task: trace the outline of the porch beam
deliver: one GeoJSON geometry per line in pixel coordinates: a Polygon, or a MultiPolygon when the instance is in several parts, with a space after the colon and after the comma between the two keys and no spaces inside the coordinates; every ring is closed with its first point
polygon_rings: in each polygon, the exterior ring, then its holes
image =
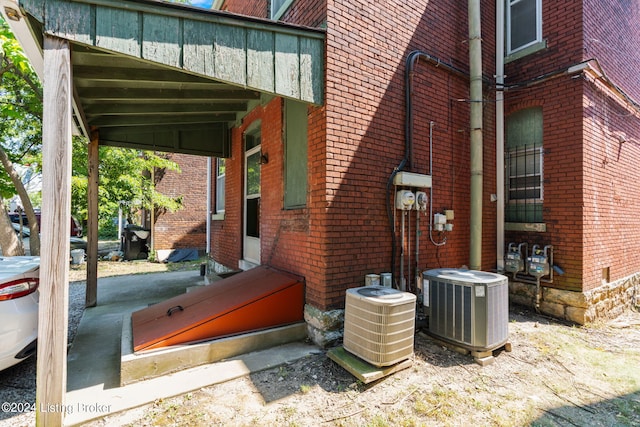
{"type": "Polygon", "coordinates": [[[191,103],[167,105],[167,103],[161,103],[143,104],[142,109],[140,104],[120,104],[116,105],[108,104],[96,104],[88,105],[85,109],[86,113],[94,116],[101,115],[136,115],[143,116],[163,114],[172,115],[180,114],[209,113],[218,113],[242,111],[247,109],[247,102],[230,103],[210,102],[208,103],[191,103]]]}
{"type": "Polygon", "coordinates": [[[45,35],[44,40],[43,140],[42,149],[43,167],[42,210],[42,244],[40,274],[40,292],[36,390],[36,426],[63,426],[67,375],[66,364],[68,320],[68,294],[70,235],[71,156],[72,148],[72,80],[69,41],[45,35]]]}
{"type": "Polygon", "coordinates": [[[229,89],[192,89],[180,90],[176,89],[140,88],[79,88],[78,92],[81,98],[87,102],[94,100],[127,101],[142,102],[139,100],[148,100],[172,102],[179,102],[183,100],[187,102],[202,102],[202,100],[209,100],[214,101],[222,99],[229,101],[238,100],[243,101],[260,99],[260,93],[256,91],[229,89]]]}
{"type": "Polygon", "coordinates": [[[210,113],[208,114],[184,114],[144,116],[145,115],[111,116],[100,116],[88,122],[92,125],[103,128],[110,127],[137,126],[173,125],[190,124],[204,124],[218,122],[228,122],[236,120],[236,113],[210,113]]]}

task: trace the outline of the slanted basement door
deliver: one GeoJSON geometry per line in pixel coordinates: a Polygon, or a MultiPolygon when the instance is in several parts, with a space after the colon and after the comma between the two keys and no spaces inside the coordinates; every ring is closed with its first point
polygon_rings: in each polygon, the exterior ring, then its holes
{"type": "Polygon", "coordinates": [[[260,266],[237,274],[230,277],[132,313],[132,327],[134,352],[156,349],[174,345],[199,342],[303,321],[304,293],[304,283],[299,277],[264,266],[260,266]]]}

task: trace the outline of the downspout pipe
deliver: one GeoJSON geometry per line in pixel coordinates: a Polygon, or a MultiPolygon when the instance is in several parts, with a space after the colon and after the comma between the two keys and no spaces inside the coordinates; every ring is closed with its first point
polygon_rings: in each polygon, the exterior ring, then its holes
{"type": "Polygon", "coordinates": [[[470,213],[470,255],[469,259],[470,269],[479,270],[482,264],[481,256],[482,252],[482,204],[483,182],[483,127],[482,68],[480,0],[469,0],[468,5],[469,35],[470,88],[470,152],[471,172],[470,195],[471,200],[470,213]]]}
{"type": "Polygon", "coordinates": [[[206,200],[206,254],[210,254],[211,246],[211,226],[212,204],[212,199],[211,195],[212,189],[212,158],[207,156],[207,172],[206,189],[207,193],[206,200]]]}
{"type": "Polygon", "coordinates": [[[498,272],[504,272],[505,236],[504,228],[505,224],[505,169],[504,164],[505,154],[504,107],[504,46],[505,36],[504,32],[505,26],[505,17],[504,0],[496,0],[496,92],[495,96],[496,102],[496,213],[496,268],[498,272]]]}

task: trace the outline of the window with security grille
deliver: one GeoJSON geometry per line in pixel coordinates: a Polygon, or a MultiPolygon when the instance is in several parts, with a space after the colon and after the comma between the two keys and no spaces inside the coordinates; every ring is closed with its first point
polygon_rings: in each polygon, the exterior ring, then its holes
{"type": "Polygon", "coordinates": [[[543,160],[544,156],[543,143],[542,108],[530,108],[514,113],[507,117],[506,124],[506,148],[505,152],[506,180],[506,191],[505,220],[509,222],[526,223],[538,223],[543,221],[543,201],[544,197],[543,160]]]}

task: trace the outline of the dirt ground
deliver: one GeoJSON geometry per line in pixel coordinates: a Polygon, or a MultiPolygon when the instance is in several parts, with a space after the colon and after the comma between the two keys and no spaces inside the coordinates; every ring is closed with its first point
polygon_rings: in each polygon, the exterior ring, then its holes
{"type": "MultiPolygon", "coordinates": [[[[630,311],[615,321],[581,327],[538,315],[515,305],[510,311],[509,336],[512,352],[498,352],[492,364],[482,367],[470,356],[457,353],[433,340],[423,331],[416,331],[415,350],[410,367],[371,384],[364,385],[327,357],[325,350],[293,363],[214,386],[204,388],[86,424],[92,426],[366,426],[374,427],[397,426],[640,426],[640,312],[630,311]]],[[[199,269],[199,262],[171,264],[140,262],[101,262],[99,266],[99,276],[191,269],[199,269]]],[[[86,265],[72,266],[70,277],[71,281],[85,280],[86,265]]]]}
{"type": "Polygon", "coordinates": [[[457,353],[435,341],[422,331],[416,333],[412,367],[370,384],[364,385],[327,357],[325,351],[283,366],[165,400],[89,423],[88,426],[430,426],[640,426],[640,312],[630,311],[615,321],[581,327],[541,316],[519,307],[512,307],[510,312],[509,335],[512,352],[498,351],[493,363],[483,367],[474,362],[471,356],[457,353]]]}

